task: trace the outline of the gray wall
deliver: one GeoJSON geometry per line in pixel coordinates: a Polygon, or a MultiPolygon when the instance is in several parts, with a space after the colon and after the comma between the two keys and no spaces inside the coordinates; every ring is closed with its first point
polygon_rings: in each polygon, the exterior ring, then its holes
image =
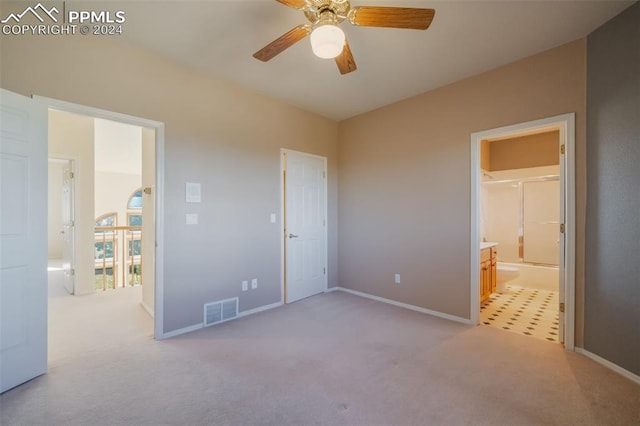
{"type": "Polygon", "coordinates": [[[640,3],[636,3],[587,37],[587,208],[584,348],[636,374],[640,374],[640,3]]]}
{"type": "Polygon", "coordinates": [[[270,224],[270,213],[276,212],[280,221],[280,148],[288,148],[328,157],[328,275],[330,287],[337,284],[337,123],[260,95],[248,90],[106,37],[77,36],[3,37],[0,58],[2,88],[26,95],[35,94],[159,121],[165,122],[165,200],[164,331],[168,332],[201,323],[204,303],[236,296],[240,297],[240,311],[247,310],[278,302],[281,298],[280,224],[270,224]],[[185,181],[202,183],[202,204],[185,204],[185,181]],[[258,277],[259,289],[241,292],[241,281],[258,277]],[[185,226],[185,213],[199,213],[199,226],[185,226]]]}

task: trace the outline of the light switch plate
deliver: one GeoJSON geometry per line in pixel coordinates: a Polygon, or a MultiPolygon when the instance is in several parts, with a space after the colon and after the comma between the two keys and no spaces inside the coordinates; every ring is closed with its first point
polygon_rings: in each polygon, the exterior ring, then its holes
{"type": "Polygon", "coordinates": [[[257,278],[255,278],[251,280],[251,288],[253,289],[257,289],[258,285],[258,281],[257,278]]]}
{"type": "Polygon", "coordinates": [[[185,187],[185,194],[186,192],[185,201],[188,203],[201,203],[201,184],[193,182],[186,182],[185,187]]]}
{"type": "Polygon", "coordinates": [[[198,224],[198,214],[191,214],[187,213],[185,217],[186,219],[186,224],[189,225],[194,225],[198,224]]]}
{"type": "Polygon", "coordinates": [[[249,281],[245,280],[243,281],[242,282],[242,290],[243,292],[248,290],[248,282],[249,281]]]}
{"type": "Polygon", "coordinates": [[[270,221],[272,224],[276,223],[276,213],[271,213],[270,216],[270,221]]]}

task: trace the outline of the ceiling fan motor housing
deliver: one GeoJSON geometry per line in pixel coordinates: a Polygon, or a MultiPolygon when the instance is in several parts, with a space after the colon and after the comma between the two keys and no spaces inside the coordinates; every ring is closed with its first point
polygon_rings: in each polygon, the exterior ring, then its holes
{"type": "Polygon", "coordinates": [[[307,5],[304,10],[304,12],[307,18],[314,26],[328,24],[336,25],[344,21],[350,9],[350,5],[348,0],[306,0],[307,5]]]}

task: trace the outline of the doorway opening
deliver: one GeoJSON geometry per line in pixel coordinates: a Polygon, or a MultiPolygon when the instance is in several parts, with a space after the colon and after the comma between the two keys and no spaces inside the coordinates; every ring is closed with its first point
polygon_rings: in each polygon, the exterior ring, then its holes
{"type": "Polygon", "coordinates": [[[471,260],[478,268],[471,268],[471,317],[473,323],[486,325],[550,341],[557,341],[572,349],[574,345],[575,243],[574,236],[575,199],[574,180],[574,114],[564,115],[471,134],[472,172],[471,260]]]}
{"type": "MultiPolygon", "coordinates": [[[[65,309],[75,306],[91,316],[80,304],[93,305],[98,310],[94,317],[87,319],[95,327],[109,328],[118,315],[114,311],[125,310],[135,316],[144,327],[143,337],[162,338],[163,236],[163,124],[153,121],[46,98],[33,97],[48,108],[48,150],[54,164],[69,160],[72,172],[68,174],[72,189],[71,204],[72,217],[69,234],[73,245],[71,275],[73,279],[73,290],[62,294],[50,289],[49,294],[66,295],[65,305],[65,309]],[[104,222],[110,212],[119,219],[112,224],[104,222]],[[113,301],[121,307],[105,305],[113,301]],[[101,280],[107,276],[109,285],[101,280]],[[101,311],[105,318],[98,318],[101,311]]],[[[60,287],[59,269],[53,262],[49,277],[50,285],[60,287]]],[[[55,164],[50,171],[58,174],[55,164]]],[[[52,324],[48,325],[51,340],[52,324]]],[[[111,329],[110,338],[117,338],[111,329]]],[[[49,320],[52,321],[51,304],[49,320]]],[[[76,319],[74,324],[84,320],[76,319]]]]}

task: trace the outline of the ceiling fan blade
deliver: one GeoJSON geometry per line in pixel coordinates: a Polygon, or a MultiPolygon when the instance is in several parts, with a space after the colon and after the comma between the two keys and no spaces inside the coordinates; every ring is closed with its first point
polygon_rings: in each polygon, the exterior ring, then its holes
{"type": "Polygon", "coordinates": [[[434,17],[435,13],[434,9],[390,7],[361,6],[363,7],[353,7],[347,16],[352,24],[361,26],[380,27],[416,29],[426,30],[430,25],[434,17]]]}
{"type": "Polygon", "coordinates": [[[306,4],[305,0],[275,0],[289,7],[296,8],[294,9],[299,9],[303,8],[306,4]]]}
{"type": "Polygon", "coordinates": [[[348,43],[345,38],[345,43],[341,54],[336,57],[335,60],[339,70],[342,75],[355,71],[357,67],[348,43]]]}
{"type": "Polygon", "coordinates": [[[303,24],[294,28],[253,54],[255,58],[265,62],[271,59],[308,35],[311,30],[310,26],[307,24],[303,24]]]}

